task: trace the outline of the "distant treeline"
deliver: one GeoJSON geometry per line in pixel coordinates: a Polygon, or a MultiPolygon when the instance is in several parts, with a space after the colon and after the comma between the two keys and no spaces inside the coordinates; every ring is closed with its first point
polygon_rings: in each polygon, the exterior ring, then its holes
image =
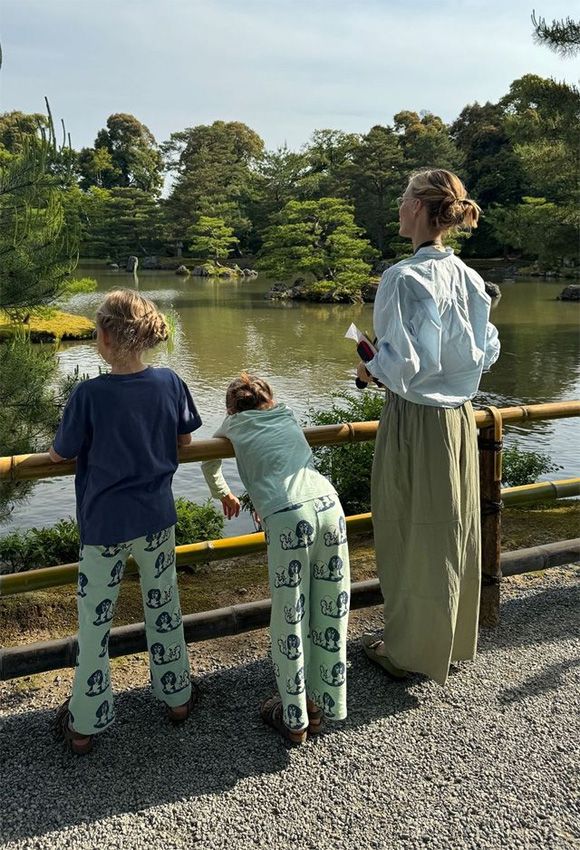
{"type": "MultiPolygon", "coordinates": [[[[349,237],[360,238],[369,249],[353,248],[352,259],[396,258],[402,250],[397,234],[397,197],[405,187],[407,175],[416,168],[435,166],[457,171],[486,214],[479,229],[461,246],[464,256],[488,257],[516,253],[546,268],[578,262],[580,221],[579,176],[580,91],[573,86],[529,74],[513,82],[507,94],[496,103],[468,104],[451,125],[432,113],[399,112],[390,124],[376,125],[363,135],[328,129],[317,130],[300,150],[267,150],[261,137],[244,123],[217,121],[180,130],[160,145],[147,127],[131,114],[112,114],[90,148],[62,150],[62,187],[67,215],[78,218],[81,231],[81,255],[121,261],[128,255],[176,255],[178,250],[198,256],[258,255],[275,273],[276,261],[271,259],[274,242],[295,226],[319,217],[320,207],[342,216],[342,225],[349,237]],[[169,190],[166,198],[160,195],[166,179],[169,190]]],[[[47,125],[45,115],[13,112],[0,115],[0,162],[18,154],[28,135],[47,125]]],[[[286,260],[292,260],[293,245],[288,245],[286,260]]]]}

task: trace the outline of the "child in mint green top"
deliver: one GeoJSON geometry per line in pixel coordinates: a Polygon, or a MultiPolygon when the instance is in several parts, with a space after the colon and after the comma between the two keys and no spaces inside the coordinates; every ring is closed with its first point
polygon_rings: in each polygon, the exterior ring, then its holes
{"type": "MultiPolygon", "coordinates": [[[[262,718],[293,743],[302,743],[306,737],[319,731],[322,719],[339,720],[346,717],[346,644],[350,591],[350,579],[345,517],[338,496],[329,481],[315,469],[311,450],[292,411],[282,403],[275,403],[270,386],[262,379],[243,374],[229,386],[226,397],[227,417],[213,436],[229,438],[234,448],[240,477],[264,526],[268,550],[269,580],[272,599],[271,630],[272,656],[279,693],[262,703],[262,718]]],[[[209,460],[201,466],[212,495],[221,501],[226,517],[239,515],[239,501],[231,492],[221,472],[221,460],[209,460]]]]}

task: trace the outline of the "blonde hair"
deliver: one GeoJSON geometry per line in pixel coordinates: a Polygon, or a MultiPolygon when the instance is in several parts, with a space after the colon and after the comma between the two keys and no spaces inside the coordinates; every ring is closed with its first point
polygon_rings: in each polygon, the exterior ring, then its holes
{"type": "Polygon", "coordinates": [[[449,171],[442,169],[428,169],[413,173],[410,177],[407,191],[411,197],[421,200],[425,205],[428,211],[429,223],[432,227],[444,230],[468,228],[476,228],[481,210],[477,203],[468,197],[466,189],[459,177],[449,171]]]}
{"type": "Polygon", "coordinates": [[[229,413],[238,413],[247,410],[253,410],[267,404],[273,400],[273,392],[270,386],[264,379],[251,375],[246,372],[242,372],[238,378],[231,382],[226,391],[226,406],[229,413]]]}
{"type": "Polygon", "coordinates": [[[134,290],[126,289],[117,289],[108,294],[96,313],[96,321],[100,328],[108,331],[111,335],[114,346],[125,353],[138,353],[153,347],[159,343],[168,339],[169,332],[165,317],[152,301],[134,290]]]}

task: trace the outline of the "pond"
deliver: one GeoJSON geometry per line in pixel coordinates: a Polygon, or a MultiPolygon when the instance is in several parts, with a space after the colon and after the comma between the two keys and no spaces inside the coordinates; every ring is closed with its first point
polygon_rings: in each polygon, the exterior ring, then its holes
{"type": "MultiPolygon", "coordinates": [[[[270,283],[262,278],[237,282],[193,277],[181,278],[171,273],[144,272],[139,275],[138,288],[156,301],[162,310],[173,313],[176,327],[173,345],[159,349],[148,358],[152,364],[171,366],[188,382],[205,424],[195,436],[210,437],[224,416],[224,394],[229,381],[244,367],[264,376],[273,384],[277,397],[292,406],[300,417],[306,419],[309,409],[330,406],[333,392],[354,389],[353,367],[356,361],[354,344],[343,336],[351,321],[370,332],[372,328],[372,305],[329,305],[270,302],[264,297],[270,283]]],[[[501,359],[483,379],[476,403],[502,405],[580,399],[580,344],[578,304],[555,300],[564,283],[535,280],[520,280],[502,284],[502,296],[491,317],[499,329],[502,345],[501,359]]],[[[554,478],[579,475],[580,418],[531,423],[507,429],[506,442],[549,454],[562,468],[554,478]]],[[[28,503],[19,506],[0,531],[52,524],[59,518],[74,515],[73,478],[67,477],[39,481],[28,503]]],[[[92,317],[104,291],[117,286],[133,286],[133,276],[103,269],[83,267],[83,273],[98,279],[98,292],[75,297],[66,307],[69,311],[92,317]]],[[[103,365],[92,342],[62,344],[59,354],[59,367],[64,373],[78,368],[94,377],[103,365]]],[[[199,502],[209,497],[198,464],[181,465],[174,479],[174,493],[199,502]]],[[[224,534],[238,534],[253,529],[248,515],[227,524],[224,534]]],[[[233,459],[224,463],[224,474],[236,494],[242,491],[233,459]]]]}

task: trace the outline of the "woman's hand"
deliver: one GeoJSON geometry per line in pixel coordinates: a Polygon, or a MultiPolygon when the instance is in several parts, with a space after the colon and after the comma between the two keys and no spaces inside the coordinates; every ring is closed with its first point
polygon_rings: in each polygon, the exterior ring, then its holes
{"type": "Polygon", "coordinates": [[[220,499],[222,506],[224,515],[229,519],[236,517],[238,517],[240,510],[240,503],[237,497],[230,492],[225,496],[220,499]]]}
{"type": "Polygon", "coordinates": [[[364,362],[360,361],[357,365],[357,378],[361,381],[366,384],[370,383],[373,379],[372,375],[367,370],[364,362]]]}

